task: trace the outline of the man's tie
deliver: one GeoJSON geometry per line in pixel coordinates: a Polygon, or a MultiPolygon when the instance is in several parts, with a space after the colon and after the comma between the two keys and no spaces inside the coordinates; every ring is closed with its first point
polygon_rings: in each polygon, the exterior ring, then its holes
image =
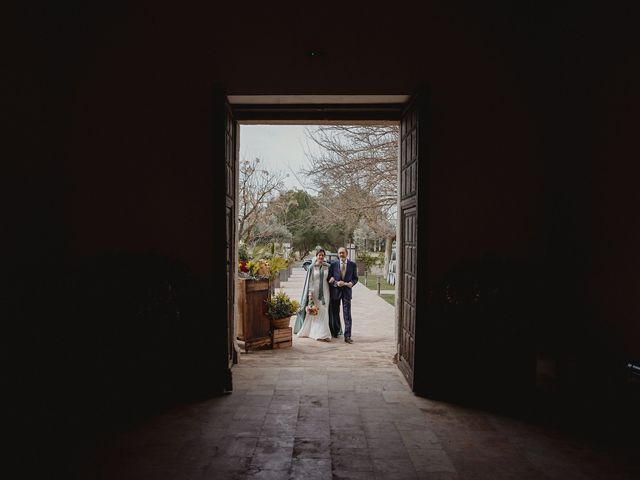
{"type": "Polygon", "coordinates": [[[346,273],[346,263],[345,261],[341,261],[341,265],[340,269],[341,275],[341,279],[342,277],[343,281],[346,273]]]}

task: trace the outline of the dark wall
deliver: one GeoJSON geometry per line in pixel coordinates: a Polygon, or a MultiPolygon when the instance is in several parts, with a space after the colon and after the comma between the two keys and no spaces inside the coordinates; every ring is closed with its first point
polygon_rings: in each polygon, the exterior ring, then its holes
{"type": "Polygon", "coordinates": [[[213,193],[222,183],[213,176],[210,96],[194,97],[187,84],[199,82],[193,78],[178,88],[149,65],[156,59],[130,24],[143,16],[141,8],[111,4],[86,6],[81,2],[48,7],[24,6],[15,12],[15,31],[9,31],[12,47],[6,101],[7,175],[2,174],[6,226],[2,238],[2,304],[7,372],[3,383],[10,403],[7,412],[18,427],[12,433],[15,461],[28,479],[36,469],[42,478],[65,476],[71,458],[85,458],[84,448],[93,444],[95,433],[128,425],[171,403],[222,393],[225,384],[226,322],[216,298],[215,279],[223,270],[224,258],[213,264],[217,245],[214,240],[213,193]]]}
{"type": "Polygon", "coordinates": [[[636,162],[638,147],[635,132],[639,124],[635,112],[640,98],[636,86],[640,73],[640,63],[637,56],[638,38],[632,34],[632,24],[638,18],[637,9],[620,10],[624,17],[601,17],[592,25],[604,33],[588,42],[590,54],[583,54],[584,67],[582,71],[575,69],[574,82],[579,85],[585,77],[592,77],[587,94],[577,102],[584,113],[584,130],[578,138],[583,139],[589,134],[589,141],[584,149],[586,162],[590,167],[590,184],[592,197],[587,214],[583,220],[585,224],[585,237],[593,237],[592,250],[592,273],[587,281],[588,294],[593,296],[595,315],[605,321],[596,327],[599,334],[616,343],[626,353],[631,354],[637,359],[640,355],[638,305],[633,299],[638,283],[635,279],[639,258],[635,251],[640,237],[640,227],[634,218],[640,203],[634,180],[638,172],[636,162]],[[594,60],[598,67],[594,70],[594,60]]]}
{"type": "MultiPolygon", "coordinates": [[[[437,367],[448,382],[462,382],[469,364],[487,370],[503,368],[492,385],[512,392],[512,381],[527,373],[530,362],[518,354],[533,349],[538,361],[538,384],[557,404],[563,400],[568,409],[579,411],[583,406],[598,417],[611,404],[619,408],[621,424],[628,420],[630,399],[635,398],[625,364],[640,357],[633,276],[638,257],[631,252],[637,242],[638,227],[633,220],[639,201],[632,185],[636,170],[633,160],[637,151],[631,132],[637,123],[631,115],[638,96],[631,86],[640,66],[632,51],[639,45],[632,26],[639,13],[629,6],[608,9],[594,2],[588,3],[557,2],[553,5],[498,6],[474,12],[492,32],[495,57],[505,60],[506,70],[498,77],[512,86],[475,101],[490,105],[482,125],[467,126],[461,138],[451,123],[444,133],[437,130],[448,124],[437,116],[438,92],[434,99],[429,232],[431,288],[435,299],[447,289],[457,290],[463,304],[474,284],[485,293],[495,286],[496,296],[485,295],[485,305],[460,307],[436,306],[434,317],[453,324],[459,320],[460,327],[447,332],[452,367],[437,367]],[[501,346],[499,338],[511,322],[522,326],[501,346]],[[466,137],[474,138],[482,152],[474,156],[470,145],[461,144],[466,137]],[[442,150],[439,143],[448,135],[453,136],[442,150]],[[476,328],[479,321],[489,326],[483,331],[476,328]],[[483,141],[495,129],[494,141],[483,141]],[[453,364],[457,352],[465,361],[453,364]],[[499,340],[474,341],[474,337],[499,340]],[[512,109],[500,108],[501,100],[512,109]],[[517,105],[520,116],[512,114],[517,105]]],[[[452,115],[457,102],[448,98],[446,112],[452,115]]],[[[475,114],[470,101],[463,113],[465,117],[475,114]]],[[[488,385],[480,380],[475,392],[488,385]]],[[[434,364],[428,353],[423,363],[434,364]]]]}
{"type": "MultiPolygon", "coordinates": [[[[638,361],[640,354],[637,302],[633,300],[638,282],[634,279],[639,257],[634,251],[640,232],[640,227],[633,219],[640,203],[632,179],[637,177],[638,169],[634,163],[638,149],[631,131],[638,123],[631,112],[638,103],[638,93],[631,86],[638,78],[640,63],[637,58],[638,38],[632,34],[639,10],[625,6],[614,12],[594,7],[588,20],[575,28],[575,32],[567,46],[563,74],[572,90],[567,103],[571,115],[561,128],[568,131],[565,152],[570,159],[558,189],[573,198],[566,203],[573,206],[574,242],[572,246],[576,274],[578,287],[577,303],[583,307],[580,318],[586,332],[584,344],[576,346],[579,382],[586,376],[582,392],[588,393],[597,385],[596,400],[590,402],[597,408],[613,400],[615,407],[623,407],[628,398],[629,380],[618,372],[630,360],[638,361]],[[580,374],[585,369],[589,375],[580,374]]],[[[634,398],[637,404],[637,387],[634,398]]]]}
{"type": "Polygon", "coordinates": [[[545,152],[545,162],[548,208],[546,216],[549,252],[547,262],[549,324],[545,330],[546,342],[561,360],[558,374],[585,398],[598,397],[596,403],[615,397],[626,388],[623,370],[627,362],[640,358],[637,323],[634,319],[638,309],[632,299],[635,282],[631,273],[639,260],[632,250],[638,238],[638,227],[632,219],[639,200],[630,183],[637,170],[632,160],[637,150],[628,131],[635,122],[628,109],[637,103],[638,94],[628,87],[638,75],[639,63],[632,52],[637,49],[638,39],[631,33],[639,12],[628,5],[610,9],[593,2],[577,8],[567,4],[554,19],[546,22],[549,27],[542,37],[548,67],[535,74],[542,109],[538,115],[544,128],[539,147],[545,152]]]}
{"type": "MultiPolygon", "coordinates": [[[[221,84],[229,94],[408,94],[427,84],[431,93],[428,212],[429,287],[439,287],[451,273],[491,258],[531,273],[533,287],[528,298],[537,314],[532,333],[536,345],[573,368],[584,359],[596,364],[640,357],[635,286],[638,202],[631,162],[637,150],[635,142],[638,68],[632,11],[581,2],[552,2],[513,7],[510,2],[444,2],[427,6],[419,15],[401,3],[381,10],[351,2],[303,6],[298,3],[208,6],[117,3],[84,5],[80,2],[62,7],[18,9],[9,73],[8,120],[12,149],[6,202],[9,235],[3,237],[3,262],[7,267],[7,305],[21,334],[27,324],[38,345],[44,342],[40,327],[48,321],[19,307],[37,299],[44,310],[66,311],[57,298],[93,298],[96,311],[119,291],[112,281],[93,297],[39,280],[76,279],[86,270],[95,279],[120,277],[123,271],[139,271],[151,257],[158,266],[158,279],[140,278],[132,305],[147,301],[142,292],[172,276],[190,279],[186,302],[193,302],[193,339],[203,332],[220,340],[223,316],[214,313],[213,281],[223,270],[222,218],[214,217],[214,196],[224,183],[216,168],[222,161],[211,148],[213,84],[221,84]],[[106,260],[115,256],[127,265],[119,270],[106,260]]],[[[83,329],[69,328],[68,344],[95,341],[99,321],[85,302],[83,329]]],[[[61,349],[28,350],[33,368],[61,349]]],[[[199,347],[201,357],[215,363],[205,345],[199,347]]],[[[153,349],[141,339],[140,352],[153,349]]]]}

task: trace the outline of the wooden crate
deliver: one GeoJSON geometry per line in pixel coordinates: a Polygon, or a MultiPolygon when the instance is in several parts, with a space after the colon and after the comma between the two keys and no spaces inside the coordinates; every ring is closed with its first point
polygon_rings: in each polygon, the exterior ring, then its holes
{"type": "Polygon", "coordinates": [[[287,328],[275,329],[272,332],[272,344],[274,349],[285,348],[292,346],[292,327],[285,327],[287,328]]]}
{"type": "Polygon", "coordinates": [[[257,338],[245,341],[245,354],[250,350],[268,349],[268,348],[272,347],[272,342],[271,337],[268,336],[264,337],[257,338]]]}
{"type": "Polygon", "coordinates": [[[279,342],[281,343],[276,343],[273,345],[273,349],[279,349],[288,348],[292,347],[292,342],[290,339],[289,341],[279,342]]]}

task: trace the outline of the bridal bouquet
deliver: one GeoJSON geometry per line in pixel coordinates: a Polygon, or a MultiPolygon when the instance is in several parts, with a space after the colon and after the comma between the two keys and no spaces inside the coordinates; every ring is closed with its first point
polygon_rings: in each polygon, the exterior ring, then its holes
{"type": "Polygon", "coordinates": [[[305,308],[306,312],[311,315],[317,315],[318,313],[318,308],[312,300],[310,300],[308,304],[305,308]]]}

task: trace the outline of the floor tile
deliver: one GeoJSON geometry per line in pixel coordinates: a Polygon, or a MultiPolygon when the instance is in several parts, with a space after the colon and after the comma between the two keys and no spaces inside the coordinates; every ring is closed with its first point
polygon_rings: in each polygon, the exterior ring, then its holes
{"type": "MultiPolygon", "coordinates": [[[[324,480],[348,479],[359,480],[415,479],[442,480],[588,480],[635,480],[640,477],[640,453],[633,449],[606,448],[608,439],[598,439],[598,444],[545,425],[415,396],[392,360],[395,353],[394,308],[362,285],[355,285],[353,305],[355,343],[350,345],[341,340],[329,343],[294,338],[291,348],[243,353],[233,369],[234,393],[170,408],[127,432],[120,433],[89,457],[96,461],[83,463],[78,478],[117,480],[244,480],[249,479],[324,480]]],[[[294,269],[294,275],[282,287],[295,298],[302,294],[303,271],[294,269]]]]}

